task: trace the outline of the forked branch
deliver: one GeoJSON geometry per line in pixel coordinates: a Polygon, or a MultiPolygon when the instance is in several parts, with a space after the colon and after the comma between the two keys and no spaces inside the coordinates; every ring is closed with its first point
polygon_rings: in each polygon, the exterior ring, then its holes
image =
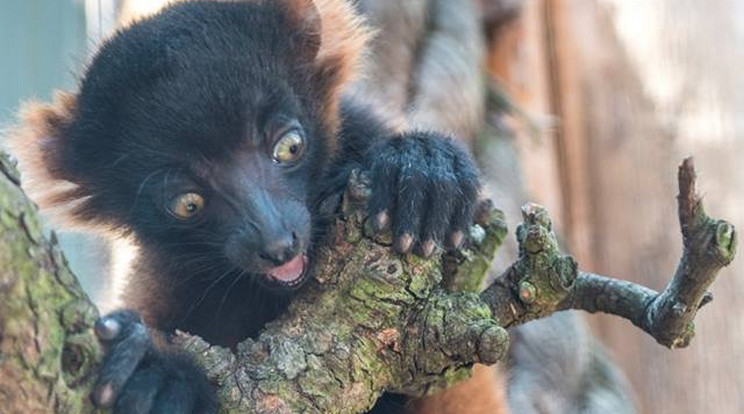
{"type": "Polygon", "coordinates": [[[725,221],[711,218],[705,213],[700,196],[695,191],[695,172],[692,159],[687,157],[679,168],[678,177],[679,186],[678,211],[684,245],[683,253],[675,274],[664,291],[660,293],[640,285],[579,270],[573,258],[561,255],[545,208],[532,204],[523,207],[524,222],[517,231],[520,245],[520,259],[481,295],[492,308],[495,316],[503,326],[508,327],[564,309],[576,309],[613,314],[627,319],[656,339],[660,344],[672,348],[688,346],[694,334],[694,319],[699,309],[713,299],[708,290],[722,268],[734,259],[737,238],[734,226],[725,221]]]}

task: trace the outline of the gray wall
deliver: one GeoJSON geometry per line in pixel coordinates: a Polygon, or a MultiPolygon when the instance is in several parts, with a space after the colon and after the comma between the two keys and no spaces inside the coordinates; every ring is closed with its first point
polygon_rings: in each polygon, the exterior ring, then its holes
{"type": "MultiPolygon", "coordinates": [[[[76,0],[1,0],[0,5],[0,125],[6,126],[14,121],[15,113],[22,101],[33,98],[49,100],[54,89],[74,89],[77,75],[85,64],[89,42],[86,37],[86,19],[84,1],[76,0]]],[[[87,235],[60,232],[60,239],[69,261],[85,287],[95,299],[99,297],[107,279],[105,270],[109,261],[108,244],[87,235]]]]}

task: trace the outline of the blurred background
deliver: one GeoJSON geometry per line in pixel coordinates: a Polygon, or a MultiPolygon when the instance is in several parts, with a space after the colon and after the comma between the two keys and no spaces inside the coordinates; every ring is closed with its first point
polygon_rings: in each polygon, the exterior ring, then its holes
{"type": "MultiPolygon", "coordinates": [[[[567,251],[576,257],[584,270],[615,276],[662,289],[672,275],[682,249],[676,213],[676,167],[684,156],[694,155],[708,213],[744,226],[744,2],[732,0],[370,0],[356,2],[381,31],[372,48],[373,58],[364,80],[352,88],[411,125],[425,125],[452,131],[470,143],[486,174],[488,192],[506,212],[512,230],[520,218],[518,206],[529,199],[549,207],[567,251]]],[[[740,257],[721,276],[713,287],[715,302],[698,315],[697,337],[688,349],[668,351],[625,321],[605,316],[585,316],[590,328],[628,378],[636,412],[694,414],[711,411],[722,414],[744,414],[744,258],[740,257]]],[[[0,125],[11,126],[20,103],[30,99],[49,100],[54,89],[75,89],[77,78],[97,44],[121,23],[158,9],[161,0],[8,0],[0,2],[0,125]]],[[[69,260],[93,298],[106,309],[114,306],[120,280],[132,253],[125,245],[80,234],[63,233],[62,241],[69,260]]],[[[513,242],[500,255],[496,268],[512,261],[515,253],[513,242]]],[[[540,413],[583,412],[580,408],[545,409],[540,413]]]]}

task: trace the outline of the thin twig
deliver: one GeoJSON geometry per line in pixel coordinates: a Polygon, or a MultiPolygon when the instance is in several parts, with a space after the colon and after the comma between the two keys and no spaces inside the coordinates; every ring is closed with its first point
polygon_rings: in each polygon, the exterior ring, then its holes
{"type": "Polygon", "coordinates": [[[694,319],[699,309],[713,299],[708,289],[717,276],[719,271],[733,260],[736,249],[736,233],[733,225],[725,221],[711,218],[705,213],[700,196],[695,191],[695,172],[692,159],[687,157],[679,168],[678,179],[679,183],[678,210],[684,245],[683,253],[675,274],[667,287],[661,293],[634,283],[580,271],[574,259],[560,253],[550,219],[543,207],[533,204],[523,207],[524,222],[517,231],[520,245],[520,259],[480,296],[490,305],[495,316],[504,327],[512,326],[562,310],[573,309],[613,314],[627,319],[656,339],[660,344],[672,348],[688,346],[694,334],[694,319]]]}

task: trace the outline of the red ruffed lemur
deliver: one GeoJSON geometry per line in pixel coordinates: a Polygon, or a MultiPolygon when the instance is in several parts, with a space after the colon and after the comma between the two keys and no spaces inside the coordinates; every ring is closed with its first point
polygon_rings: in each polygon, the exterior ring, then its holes
{"type": "MultiPolygon", "coordinates": [[[[266,323],[278,316],[307,279],[314,249],[333,210],[327,207],[342,192],[352,169],[367,171],[373,184],[369,212],[378,230],[391,228],[395,251],[429,256],[437,246],[458,247],[471,221],[479,192],[478,173],[470,156],[449,138],[435,132],[392,130],[361,104],[343,97],[343,88],[353,77],[369,34],[351,5],[343,0],[259,0],[253,1],[187,1],[174,4],[117,32],[101,46],[84,73],[76,94],[59,94],[54,105],[31,104],[11,139],[28,191],[40,206],[72,223],[133,239],[140,248],[125,294],[127,310],[114,312],[98,321],[97,332],[108,348],[92,398],[96,406],[113,408],[114,414],[195,414],[216,412],[214,392],[203,373],[188,358],[153,341],[144,325],[167,334],[177,329],[199,335],[209,342],[229,347],[257,334],[266,323]]],[[[404,412],[414,405],[388,395],[373,410],[378,413],[404,412]]],[[[459,412],[482,412],[486,407],[471,410],[458,406],[459,412]]]]}

